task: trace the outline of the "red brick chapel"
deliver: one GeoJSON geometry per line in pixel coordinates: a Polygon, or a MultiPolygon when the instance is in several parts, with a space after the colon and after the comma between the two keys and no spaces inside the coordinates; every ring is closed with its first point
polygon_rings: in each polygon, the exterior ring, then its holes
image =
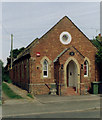
{"type": "Polygon", "coordinates": [[[42,94],[49,94],[68,95],[87,94],[87,93],[90,88],[92,80],[93,81],[98,81],[98,72],[97,68],[95,64],[95,55],[97,51],[97,49],[91,42],[84,34],[69,18],[65,16],[46,33],[40,38],[35,39],[32,43],[27,46],[24,51],[20,53],[14,61],[12,70],[10,70],[10,76],[14,84],[15,84],[22,88],[28,90],[26,91],[31,92],[35,95],[42,94]]]}

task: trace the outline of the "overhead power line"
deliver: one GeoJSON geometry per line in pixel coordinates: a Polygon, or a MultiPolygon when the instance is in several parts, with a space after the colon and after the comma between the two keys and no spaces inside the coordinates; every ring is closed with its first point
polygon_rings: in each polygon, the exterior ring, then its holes
{"type": "MultiPolygon", "coordinates": [[[[25,38],[26,40],[29,35],[25,36],[23,36],[23,39],[21,35],[14,35],[14,40],[15,38],[14,42],[16,42],[20,43],[24,46],[25,45],[26,47],[25,41],[20,40],[20,38],[24,40],[25,38]]],[[[90,30],[88,29],[92,30],[95,30],[96,34],[96,35],[93,36],[96,36],[98,32],[99,30],[99,33],[101,29],[94,27],[80,26],[78,24],[79,30],[80,28],[84,33],[85,31],[81,29],[87,29],[90,30]]],[[[3,23],[2,26],[5,31],[8,35],[11,35],[10,31],[9,33],[5,25],[3,23]]],[[[27,31],[26,30],[26,32],[27,32],[27,31]]],[[[45,34],[45,33],[44,32],[44,34],[45,34]]]]}

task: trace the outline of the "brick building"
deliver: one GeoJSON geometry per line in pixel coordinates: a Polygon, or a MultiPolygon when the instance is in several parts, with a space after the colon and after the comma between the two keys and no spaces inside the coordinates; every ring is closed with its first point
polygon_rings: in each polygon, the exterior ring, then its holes
{"type": "Polygon", "coordinates": [[[90,87],[92,81],[98,81],[98,72],[97,67],[95,64],[95,55],[97,51],[97,49],[91,42],[83,33],[69,18],[65,16],[53,27],[45,34],[39,39],[38,38],[34,40],[31,44],[27,46],[25,50],[17,56],[17,58],[13,63],[13,67],[11,71],[10,69],[10,75],[13,82],[15,84],[35,94],[44,94],[55,93],[65,95],[65,94],[69,95],[80,94],[86,94],[90,87]]]}

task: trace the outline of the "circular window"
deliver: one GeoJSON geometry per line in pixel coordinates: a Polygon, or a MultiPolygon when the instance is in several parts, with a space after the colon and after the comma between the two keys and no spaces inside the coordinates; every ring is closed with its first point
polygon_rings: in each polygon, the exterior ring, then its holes
{"type": "Polygon", "coordinates": [[[65,44],[69,44],[71,41],[71,35],[67,32],[62,32],[60,35],[60,39],[61,43],[65,44]]]}

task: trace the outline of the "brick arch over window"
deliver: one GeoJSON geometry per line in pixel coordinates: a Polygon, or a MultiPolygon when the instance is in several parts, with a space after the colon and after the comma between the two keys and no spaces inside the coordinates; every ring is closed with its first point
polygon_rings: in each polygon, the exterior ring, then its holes
{"type": "Polygon", "coordinates": [[[70,61],[74,61],[77,66],[77,69],[78,73],[77,71],[78,76],[77,81],[77,92],[80,93],[80,66],[77,60],[73,57],[69,57],[67,61],[65,62],[64,67],[64,81],[66,89],[67,87],[67,67],[70,62],[70,61]]]}
{"type": "Polygon", "coordinates": [[[52,62],[50,61],[52,60],[48,60],[50,59],[46,56],[45,56],[41,59],[40,64],[41,62],[41,72],[42,70],[41,75],[41,79],[44,79],[51,78],[51,67],[50,67],[52,62]],[[44,73],[44,61],[47,61],[47,76],[45,78],[44,73]]]}

